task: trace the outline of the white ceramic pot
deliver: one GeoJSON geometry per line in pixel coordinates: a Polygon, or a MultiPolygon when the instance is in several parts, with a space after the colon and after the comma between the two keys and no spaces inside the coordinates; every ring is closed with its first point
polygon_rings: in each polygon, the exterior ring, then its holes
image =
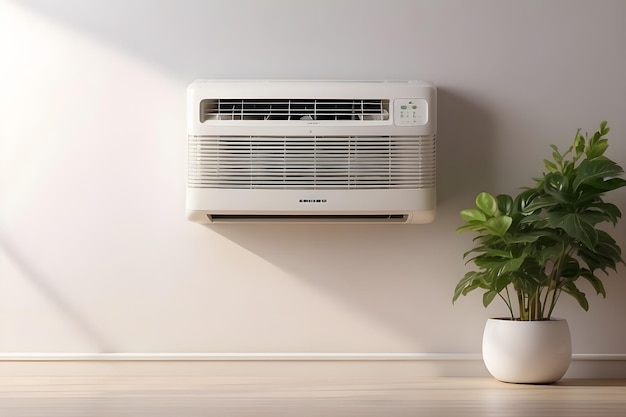
{"type": "Polygon", "coordinates": [[[571,339],[567,321],[563,319],[556,319],[541,321],[518,321],[507,319],[493,318],[487,320],[483,337],[483,360],[490,373],[497,379],[505,382],[543,384],[556,382],[563,377],[571,362],[571,339]]]}

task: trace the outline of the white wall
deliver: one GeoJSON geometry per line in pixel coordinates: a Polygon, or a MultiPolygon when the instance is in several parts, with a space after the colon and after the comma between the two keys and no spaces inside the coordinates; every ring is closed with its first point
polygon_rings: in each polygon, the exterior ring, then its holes
{"type": "MultiPolygon", "coordinates": [[[[225,1],[77,0],[0,0],[0,351],[23,353],[105,352],[130,353],[441,353],[478,355],[484,319],[505,313],[502,306],[484,310],[478,293],[451,305],[453,287],[466,270],[461,254],[471,246],[471,236],[455,235],[459,210],[471,205],[478,190],[513,193],[541,170],[551,142],[567,147],[578,127],[591,131],[605,118],[612,129],[610,156],[626,166],[626,57],[622,52],[626,33],[626,3],[622,1],[479,1],[247,0],[225,1]],[[373,225],[224,225],[210,229],[188,222],[184,215],[186,161],[185,86],[196,78],[393,79],[429,79],[439,87],[438,216],[433,224],[421,226],[373,225]]],[[[626,312],[626,270],[623,266],[606,280],[607,300],[590,295],[591,310],[587,313],[565,298],[556,313],[569,319],[576,354],[626,354],[626,335],[622,322],[626,312]]],[[[626,212],[626,189],[609,198],[626,212]]],[[[626,220],[614,232],[622,246],[626,246],[626,220]]]]}

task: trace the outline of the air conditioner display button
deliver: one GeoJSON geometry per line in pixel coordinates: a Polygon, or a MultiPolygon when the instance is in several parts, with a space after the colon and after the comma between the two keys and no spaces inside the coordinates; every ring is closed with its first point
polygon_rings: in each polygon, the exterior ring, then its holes
{"type": "Polygon", "coordinates": [[[425,99],[417,98],[409,98],[407,99],[398,99],[394,100],[394,124],[398,126],[417,126],[426,124],[428,120],[428,104],[425,99]]]}

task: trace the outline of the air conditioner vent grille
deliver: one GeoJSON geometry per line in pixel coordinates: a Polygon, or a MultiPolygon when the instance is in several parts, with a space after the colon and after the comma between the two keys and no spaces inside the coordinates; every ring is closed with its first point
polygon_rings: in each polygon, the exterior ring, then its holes
{"type": "Polygon", "coordinates": [[[427,189],[435,187],[436,168],[435,163],[436,137],[232,137],[189,136],[188,186],[192,188],[296,189],[427,189]]]}
{"type": "Polygon", "coordinates": [[[366,121],[389,120],[389,100],[375,99],[205,99],[200,102],[200,122],[211,120],[250,120],[261,121],[288,120],[359,120],[366,121]]]}

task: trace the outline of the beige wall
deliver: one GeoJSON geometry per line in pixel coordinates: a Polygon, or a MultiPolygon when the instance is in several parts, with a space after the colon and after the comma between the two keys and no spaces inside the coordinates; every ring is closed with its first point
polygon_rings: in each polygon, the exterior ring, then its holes
{"type": "MultiPolygon", "coordinates": [[[[340,353],[409,354],[419,359],[478,356],[484,319],[505,313],[502,305],[485,311],[478,294],[451,304],[452,289],[466,270],[461,257],[472,237],[455,235],[459,210],[471,204],[477,191],[514,192],[540,170],[552,142],[567,147],[577,128],[592,130],[605,118],[612,129],[610,155],[626,166],[626,54],[626,1],[330,1],[84,1],[0,0],[0,333],[0,351],[18,355],[66,353],[202,354],[225,353],[307,353],[340,353]],[[194,78],[397,79],[429,79],[439,87],[438,212],[435,223],[421,226],[377,225],[235,225],[207,228],[185,221],[184,200],[186,167],[185,88],[194,78]]],[[[564,298],[556,314],[570,320],[575,354],[626,361],[626,335],[622,321],[626,313],[626,268],[606,279],[607,300],[590,295],[591,310],[586,313],[564,298]]],[[[614,231],[622,246],[626,246],[626,220],[614,231]]],[[[626,212],[626,189],[610,198],[626,212]]]]}

